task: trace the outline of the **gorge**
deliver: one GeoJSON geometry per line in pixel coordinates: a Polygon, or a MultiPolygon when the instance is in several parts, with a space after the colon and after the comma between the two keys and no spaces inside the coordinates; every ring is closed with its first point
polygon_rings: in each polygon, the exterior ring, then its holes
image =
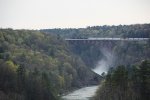
{"type": "Polygon", "coordinates": [[[65,99],[83,99],[87,100],[90,99],[99,100],[100,97],[103,100],[125,100],[119,98],[128,98],[133,97],[133,100],[137,100],[136,98],[146,98],[144,100],[148,100],[149,86],[149,77],[147,77],[149,72],[150,47],[149,32],[149,24],[143,24],[145,25],[123,26],[104,26],[90,27],[83,29],[59,29],[37,30],[24,30],[4,29],[0,29],[0,96],[0,100],[58,100],[62,98],[65,99]],[[66,38],[82,40],[85,41],[75,41],[69,42],[65,40],[66,38]],[[127,42],[127,38],[131,38],[133,39],[127,42]],[[104,38],[99,40],[98,37],[104,38]],[[86,39],[91,39],[90,41],[86,39]],[[94,39],[96,36],[96,40],[94,39]]]}

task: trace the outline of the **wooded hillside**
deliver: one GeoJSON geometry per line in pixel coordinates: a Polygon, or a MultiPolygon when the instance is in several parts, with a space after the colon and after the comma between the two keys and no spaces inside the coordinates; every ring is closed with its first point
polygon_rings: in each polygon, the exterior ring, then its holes
{"type": "Polygon", "coordinates": [[[99,80],[100,80],[100,76],[96,74],[87,68],[84,63],[80,58],[81,57],[77,56],[70,51],[68,46],[66,42],[62,39],[60,37],[52,36],[48,34],[42,33],[38,31],[26,30],[0,29],[0,100],[54,100],[58,99],[58,95],[74,88],[78,88],[86,85],[93,84],[98,84],[99,80]]]}

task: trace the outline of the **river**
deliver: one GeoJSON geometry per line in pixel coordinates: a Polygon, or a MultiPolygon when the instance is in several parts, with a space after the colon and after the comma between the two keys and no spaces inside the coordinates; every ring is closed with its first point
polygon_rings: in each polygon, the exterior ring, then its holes
{"type": "Polygon", "coordinates": [[[90,87],[85,87],[74,91],[64,96],[62,96],[62,99],[65,100],[90,100],[90,98],[94,96],[98,88],[98,86],[88,86],[90,87]]]}
{"type": "MultiPolygon", "coordinates": [[[[90,100],[90,98],[92,98],[95,94],[99,86],[98,85],[96,86],[92,86],[84,87],[80,89],[74,91],[64,96],[62,96],[62,99],[65,100],[90,100]]],[[[113,55],[110,53],[106,51],[108,50],[104,50],[102,51],[105,56],[105,59],[100,60],[96,66],[95,69],[92,69],[94,72],[100,75],[104,72],[108,73],[107,72],[109,64],[113,58],[113,55]]]]}

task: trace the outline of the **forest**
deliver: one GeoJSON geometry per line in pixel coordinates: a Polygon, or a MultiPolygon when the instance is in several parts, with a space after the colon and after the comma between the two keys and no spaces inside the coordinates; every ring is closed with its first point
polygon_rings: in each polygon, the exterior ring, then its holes
{"type": "Polygon", "coordinates": [[[150,98],[150,56],[150,40],[146,41],[124,42],[116,42],[110,46],[99,46],[99,44],[81,43],[68,43],[64,38],[79,38],[100,37],[104,37],[137,38],[150,38],[150,24],[136,24],[134,25],[104,26],[90,26],[86,28],[71,29],[52,29],[30,30],[18,30],[7,28],[9,29],[0,29],[0,100],[60,100],[62,95],[68,92],[82,87],[94,85],[99,85],[99,88],[96,94],[93,98],[95,100],[149,100],[150,98]],[[104,58],[107,62],[107,58],[104,51],[107,51],[113,54],[113,60],[109,67],[110,67],[108,72],[101,75],[99,75],[92,71],[91,69],[95,68],[98,62],[104,58]]]}
{"type": "Polygon", "coordinates": [[[142,61],[141,63],[142,64],[130,66],[119,66],[114,69],[115,68],[111,68],[108,72],[106,76],[103,77],[105,77],[105,81],[103,81],[97,92],[97,93],[93,100],[149,100],[150,98],[150,78],[150,61],[146,60],[142,61]]]}
{"type": "Polygon", "coordinates": [[[61,94],[73,89],[88,85],[98,84],[102,77],[88,69],[85,64],[80,57],[76,55],[70,51],[68,45],[62,38],[43,33],[39,32],[40,31],[26,30],[1,29],[0,30],[0,100],[54,100],[58,100],[61,94]]]}
{"type": "MultiPolygon", "coordinates": [[[[77,43],[71,43],[72,48],[71,48],[73,52],[81,57],[85,63],[89,68],[94,68],[97,64],[98,61],[104,58],[107,60],[107,58],[104,54],[104,51],[112,52],[113,56],[113,63],[110,63],[109,70],[107,74],[106,73],[102,73],[103,78],[104,78],[100,85],[98,90],[93,100],[149,100],[150,98],[150,85],[149,87],[150,81],[150,60],[149,62],[150,56],[150,40],[146,42],[141,41],[131,42],[117,42],[112,45],[111,49],[110,50],[108,46],[101,47],[100,44],[82,43],[83,42],[77,43]]],[[[129,25],[109,26],[94,26],[85,28],[75,29],[46,29],[40,30],[47,33],[48,34],[53,34],[61,36],[64,38],[76,38],[103,37],[114,38],[112,37],[123,38],[149,38],[150,36],[150,24],[137,24],[133,25],[129,25]]]]}
{"type": "Polygon", "coordinates": [[[65,38],[81,38],[98,37],[107,37],[111,38],[114,37],[118,38],[116,37],[129,38],[149,38],[150,36],[150,24],[135,24],[131,25],[120,25],[116,26],[114,25],[110,26],[106,25],[102,26],[89,26],[86,28],[74,28],[58,29],[60,28],[52,29],[41,29],[40,31],[50,34],[56,34],[61,36],[65,38]]]}

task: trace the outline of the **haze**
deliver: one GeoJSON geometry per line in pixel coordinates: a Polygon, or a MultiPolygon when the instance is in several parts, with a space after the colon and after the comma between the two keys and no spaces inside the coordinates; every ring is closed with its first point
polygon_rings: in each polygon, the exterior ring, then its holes
{"type": "Polygon", "coordinates": [[[150,0],[0,0],[0,26],[1,28],[30,29],[51,28],[76,28],[89,26],[100,25],[111,25],[128,24],[132,24],[149,23],[150,21],[150,0]]]}

